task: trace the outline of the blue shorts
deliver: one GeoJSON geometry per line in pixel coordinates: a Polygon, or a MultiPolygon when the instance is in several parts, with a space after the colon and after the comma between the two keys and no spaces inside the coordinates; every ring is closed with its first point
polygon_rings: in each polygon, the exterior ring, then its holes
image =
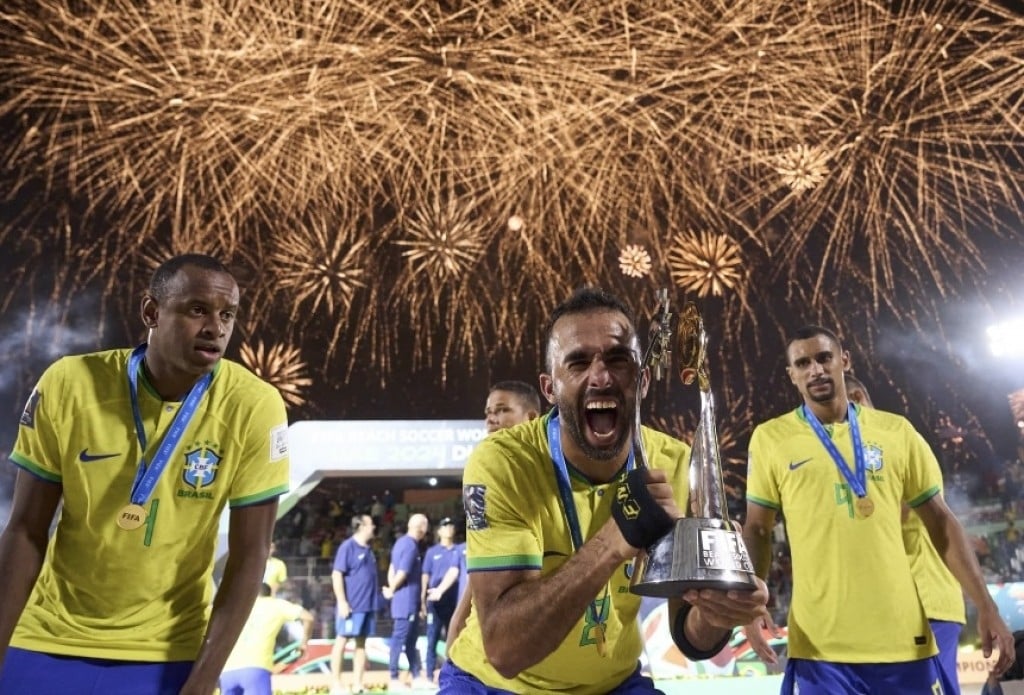
{"type": "Polygon", "coordinates": [[[871,695],[877,693],[905,693],[909,695],[944,695],[937,656],[926,659],[896,663],[842,663],[793,658],[788,659],[780,695],[835,695],[841,693],[845,695],[871,695]]]}
{"type": "MultiPolygon", "coordinates": [[[[461,669],[449,659],[442,666],[439,677],[439,689],[436,695],[516,695],[511,692],[487,686],[480,682],[477,678],[461,669]]],[[[641,674],[639,663],[637,669],[623,682],[608,691],[608,695],[664,695],[663,691],[656,689],[652,679],[641,674]]]]}
{"type": "Polygon", "coordinates": [[[943,689],[945,695],[960,695],[959,678],[957,670],[959,639],[963,625],[960,623],[948,621],[929,620],[939,651],[937,658],[939,663],[940,673],[943,679],[943,689]]]}
{"type": "Polygon", "coordinates": [[[177,695],[190,674],[193,661],[183,661],[162,663],[114,660],[58,655],[9,647],[0,674],[0,693],[31,693],[35,695],[65,695],[70,692],[79,695],[177,695]]]}
{"type": "Polygon", "coordinates": [[[272,695],[272,688],[271,671],[261,668],[252,667],[248,668],[236,669],[222,673],[219,680],[219,687],[222,695],[272,695]]]}
{"type": "Polygon", "coordinates": [[[353,612],[346,618],[337,617],[335,627],[336,637],[368,637],[373,635],[375,631],[375,614],[371,612],[353,612]]]}

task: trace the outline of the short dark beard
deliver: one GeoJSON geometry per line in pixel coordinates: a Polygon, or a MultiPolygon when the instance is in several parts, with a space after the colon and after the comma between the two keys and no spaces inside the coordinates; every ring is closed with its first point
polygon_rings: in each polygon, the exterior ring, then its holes
{"type": "Polygon", "coordinates": [[[809,386],[808,388],[808,396],[814,403],[828,403],[835,399],[837,395],[837,391],[834,383],[830,382],[831,390],[827,395],[820,395],[816,396],[812,394],[809,386]]]}

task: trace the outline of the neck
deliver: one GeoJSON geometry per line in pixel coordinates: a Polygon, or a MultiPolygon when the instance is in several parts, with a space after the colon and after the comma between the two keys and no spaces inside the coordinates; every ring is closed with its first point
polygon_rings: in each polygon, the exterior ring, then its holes
{"type": "Polygon", "coordinates": [[[142,364],[145,375],[150,384],[164,401],[179,401],[184,399],[200,377],[189,374],[175,374],[172,370],[163,368],[159,363],[151,361],[147,355],[142,364]]]}
{"type": "Polygon", "coordinates": [[[805,405],[815,416],[822,424],[831,424],[843,422],[847,419],[847,402],[843,399],[836,397],[829,401],[822,403],[811,401],[805,401],[805,405]]]}

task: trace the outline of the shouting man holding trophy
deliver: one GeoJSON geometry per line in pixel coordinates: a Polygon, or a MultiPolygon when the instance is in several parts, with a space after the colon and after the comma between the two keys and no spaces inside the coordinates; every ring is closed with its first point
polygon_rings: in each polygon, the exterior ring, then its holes
{"type": "MultiPolygon", "coordinates": [[[[685,482],[696,467],[684,442],[639,425],[639,407],[653,370],[660,373],[671,336],[672,315],[665,292],[647,353],[643,357],[631,311],[618,299],[598,289],[580,289],[555,309],[549,320],[546,333],[546,372],[540,375],[541,392],[554,407],[546,416],[490,436],[474,448],[463,477],[472,607],[466,626],[452,646],[440,678],[441,693],[523,693],[634,694],[659,692],[638,668],[642,646],[636,622],[642,594],[668,597],[673,640],[692,659],[710,658],[728,642],[733,628],[767,616],[767,587],[751,573],[737,531],[727,520],[685,528],[681,510],[695,511],[695,500],[717,495],[695,494],[685,482]],[[702,557],[682,558],[690,547],[704,547],[702,557]]],[[[699,433],[694,456],[715,457],[714,433],[699,433]]],[[[703,365],[691,365],[697,375],[703,365]]]]}

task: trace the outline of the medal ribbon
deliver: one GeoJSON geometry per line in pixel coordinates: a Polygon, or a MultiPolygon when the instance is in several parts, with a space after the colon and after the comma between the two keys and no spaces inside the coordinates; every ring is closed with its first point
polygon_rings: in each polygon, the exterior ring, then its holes
{"type": "Polygon", "coordinates": [[[147,344],[143,343],[133,350],[128,360],[128,377],[132,411],[135,425],[136,436],[141,448],[141,455],[139,464],[130,494],[131,504],[144,505],[151,495],[161,474],[185,432],[213,379],[213,372],[207,373],[193,385],[172,422],[150,464],[146,463],[147,440],[139,406],[137,379],[138,372],[145,355],[147,344]]]}
{"type": "MultiPolygon", "coordinates": [[[[550,450],[561,503],[568,528],[569,527],[573,551],[576,552],[583,544],[582,532],[576,507],[572,494],[572,489],[561,441],[558,411],[556,406],[552,411],[547,426],[547,431],[550,450]]],[[[597,596],[589,605],[593,622],[601,627],[604,621],[599,614],[597,596]]],[[[635,466],[634,453],[631,446],[626,465],[627,472],[632,471],[635,466]]],[[[609,590],[606,584],[605,591],[605,598],[609,590]]]]}
{"type": "Polygon", "coordinates": [[[840,452],[830,438],[821,423],[810,409],[804,403],[801,407],[805,417],[820,441],[829,454],[857,497],[861,498],[866,497],[867,493],[866,463],[863,442],[860,432],[855,406],[849,402],[847,411],[854,454],[854,461],[855,469],[851,470],[840,452]]]}

